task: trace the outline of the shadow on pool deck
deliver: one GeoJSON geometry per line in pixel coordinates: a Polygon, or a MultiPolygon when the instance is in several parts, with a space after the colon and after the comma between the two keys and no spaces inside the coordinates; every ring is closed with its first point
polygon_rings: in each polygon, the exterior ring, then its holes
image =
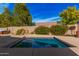
{"type": "Polygon", "coordinates": [[[22,38],[13,37],[7,36],[0,36],[0,47],[2,47],[7,46],[20,40],[22,40],[22,38]]]}
{"type": "Polygon", "coordinates": [[[0,48],[0,55],[5,56],[77,56],[77,54],[76,54],[71,50],[67,48],[0,48]]]}
{"type": "Polygon", "coordinates": [[[74,53],[71,49],[67,48],[1,48],[3,46],[8,44],[12,42],[14,42],[20,39],[21,38],[16,38],[8,36],[4,36],[6,37],[0,37],[0,56],[2,55],[3,56],[76,56],[78,55],[74,53]]]}

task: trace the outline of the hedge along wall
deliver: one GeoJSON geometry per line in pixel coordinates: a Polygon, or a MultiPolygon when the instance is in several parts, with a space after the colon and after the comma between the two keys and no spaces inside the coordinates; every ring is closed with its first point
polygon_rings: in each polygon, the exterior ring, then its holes
{"type": "MultiPolygon", "coordinates": [[[[39,27],[37,26],[23,26],[17,27],[18,26],[14,27],[8,27],[8,30],[12,31],[10,32],[14,34],[15,34],[15,32],[19,29],[24,28],[25,29],[30,33],[34,31],[36,27],[39,27]]],[[[75,24],[76,28],[74,31],[74,35],[76,32],[77,28],[77,24],[75,24]]],[[[70,34],[70,30],[69,30],[64,34],[70,34]]],[[[6,29],[7,31],[7,28],[3,28],[1,29],[6,29]]],[[[73,25],[69,25],[67,26],[71,26],[73,25]]]]}
{"type": "Polygon", "coordinates": [[[50,31],[50,29],[48,27],[44,26],[39,26],[35,29],[34,33],[36,34],[45,35],[49,35],[50,31]]]}
{"type": "Polygon", "coordinates": [[[50,31],[52,35],[64,35],[68,29],[68,27],[67,26],[57,25],[56,26],[52,26],[50,27],[50,31]]]}

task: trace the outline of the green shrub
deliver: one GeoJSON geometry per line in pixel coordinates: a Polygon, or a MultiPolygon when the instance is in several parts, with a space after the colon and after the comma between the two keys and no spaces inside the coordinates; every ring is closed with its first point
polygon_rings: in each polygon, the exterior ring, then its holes
{"type": "Polygon", "coordinates": [[[48,27],[42,26],[40,26],[35,29],[35,34],[44,34],[45,35],[49,34],[49,30],[50,31],[48,27]]]}
{"type": "Polygon", "coordinates": [[[55,26],[51,26],[50,30],[51,34],[56,35],[64,35],[65,33],[68,29],[68,27],[67,26],[57,25],[55,26]]]}
{"type": "Polygon", "coordinates": [[[24,35],[26,31],[23,29],[18,29],[16,33],[16,35],[24,35]]]}

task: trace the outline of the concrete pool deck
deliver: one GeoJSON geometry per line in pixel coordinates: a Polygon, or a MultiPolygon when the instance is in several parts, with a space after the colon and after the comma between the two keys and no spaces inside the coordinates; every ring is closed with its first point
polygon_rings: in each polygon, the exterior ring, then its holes
{"type": "Polygon", "coordinates": [[[20,35],[22,36],[14,35],[1,35],[0,37],[0,55],[16,55],[14,56],[18,55],[22,55],[27,56],[27,55],[32,56],[75,56],[79,55],[79,38],[66,36],[61,36],[47,35],[37,35],[33,34],[35,35],[20,35]],[[50,37],[48,38],[54,37],[58,38],[58,39],[70,44],[74,45],[76,47],[62,48],[3,48],[1,47],[9,44],[13,42],[17,42],[15,41],[22,39],[23,37],[27,37],[25,38],[30,37],[28,38],[33,37],[42,37],[46,38],[50,37]],[[1,54],[2,53],[7,53],[5,54],[1,54]]]}
{"type": "Polygon", "coordinates": [[[74,45],[76,47],[71,47],[68,49],[70,49],[78,55],[79,55],[79,37],[75,37],[63,36],[55,36],[57,39],[58,37],[58,39],[70,44],[74,45]]]}

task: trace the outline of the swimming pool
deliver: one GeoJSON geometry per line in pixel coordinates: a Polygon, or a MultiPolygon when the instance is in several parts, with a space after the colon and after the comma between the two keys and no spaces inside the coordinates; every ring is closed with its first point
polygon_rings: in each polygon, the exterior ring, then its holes
{"type": "Polygon", "coordinates": [[[69,45],[62,42],[56,38],[27,38],[23,40],[19,42],[18,42],[12,46],[10,47],[13,48],[53,48],[51,47],[58,48],[64,48],[71,47],[69,45]]]}

